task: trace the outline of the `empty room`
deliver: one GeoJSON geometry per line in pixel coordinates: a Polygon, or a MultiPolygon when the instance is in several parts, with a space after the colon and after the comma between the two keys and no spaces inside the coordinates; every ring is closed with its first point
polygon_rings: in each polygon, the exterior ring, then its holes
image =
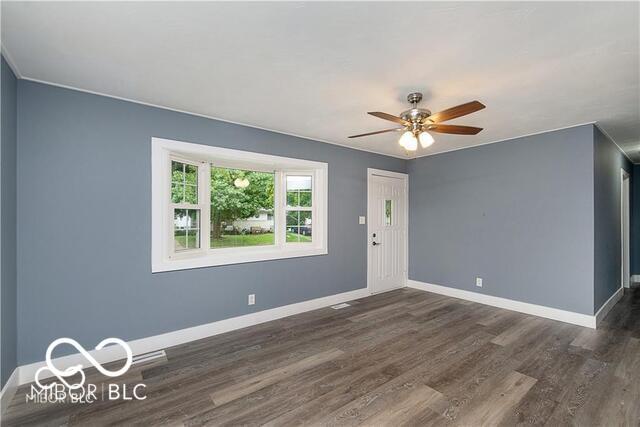
{"type": "Polygon", "coordinates": [[[1,82],[0,201],[0,423],[4,426],[516,426],[640,426],[640,2],[421,2],[7,1],[0,1],[1,82]]]}

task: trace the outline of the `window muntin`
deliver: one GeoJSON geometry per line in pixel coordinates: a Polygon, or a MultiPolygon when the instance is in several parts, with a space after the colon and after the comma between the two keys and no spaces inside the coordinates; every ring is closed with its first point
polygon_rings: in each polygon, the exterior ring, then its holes
{"type": "Polygon", "coordinates": [[[313,240],[312,225],[313,211],[313,195],[312,176],[308,175],[288,175],[286,177],[286,243],[311,243],[313,240]]]}
{"type": "Polygon", "coordinates": [[[210,166],[210,196],[211,200],[210,221],[210,248],[219,248],[275,245],[275,223],[274,219],[275,199],[275,172],[260,172],[243,169],[234,169],[210,166]]]}

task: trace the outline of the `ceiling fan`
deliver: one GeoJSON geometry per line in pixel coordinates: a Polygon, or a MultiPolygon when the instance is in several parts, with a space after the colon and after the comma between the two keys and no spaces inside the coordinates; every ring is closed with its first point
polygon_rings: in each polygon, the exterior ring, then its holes
{"type": "Polygon", "coordinates": [[[387,129],[373,132],[349,136],[349,138],[355,138],[389,132],[404,131],[399,140],[399,144],[408,151],[417,151],[418,140],[423,149],[433,144],[434,140],[428,131],[433,132],[464,135],[474,135],[480,132],[482,128],[466,126],[442,124],[442,122],[470,114],[486,107],[478,101],[473,101],[432,114],[430,110],[423,108],[418,108],[417,104],[422,100],[422,93],[417,92],[408,94],[407,101],[412,104],[412,108],[401,113],[397,116],[382,112],[368,112],[370,115],[402,125],[404,127],[387,129]]]}

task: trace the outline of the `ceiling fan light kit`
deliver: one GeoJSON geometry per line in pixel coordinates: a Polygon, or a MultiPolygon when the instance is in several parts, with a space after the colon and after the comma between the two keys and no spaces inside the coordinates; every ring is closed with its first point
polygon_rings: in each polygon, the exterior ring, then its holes
{"type": "Polygon", "coordinates": [[[402,135],[399,140],[399,144],[404,148],[409,151],[415,151],[417,148],[417,144],[418,142],[414,134],[410,131],[405,131],[402,135]]]}
{"type": "Polygon", "coordinates": [[[407,100],[413,107],[403,112],[398,116],[382,112],[369,112],[370,115],[402,125],[403,127],[390,129],[349,136],[349,138],[354,138],[390,132],[403,132],[397,143],[407,151],[417,151],[418,141],[423,149],[428,147],[434,143],[434,137],[427,131],[442,133],[464,135],[474,135],[480,132],[482,128],[466,126],[440,124],[442,122],[470,114],[486,107],[478,101],[474,101],[444,110],[434,114],[426,108],[418,108],[417,104],[422,100],[422,93],[414,92],[407,95],[407,100]]]}
{"type": "Polygon", "coordinates": [[[423,131],[419,134],[419,138],[420,144],[423,149],[426,148],[430,146],[434,143],[434,139],[432,135],[425,131],[423,131]]]}

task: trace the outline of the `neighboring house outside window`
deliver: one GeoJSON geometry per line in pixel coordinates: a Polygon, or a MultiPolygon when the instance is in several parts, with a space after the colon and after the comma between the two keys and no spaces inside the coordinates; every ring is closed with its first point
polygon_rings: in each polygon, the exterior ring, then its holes
{"type": "Polygon", "coordinates": [[[152,272],[315,255],[327,254],[327,164],[323,163],[153,138],[152,143],[152,272]]]}
{"type": "Polygon", "coordinates": [[[273,210],[260,209],[257,215],[250,218],[233,220],[230,225],[226,225],[226,230],[238,233],[273,233],[274,231],[273,210]]]}

